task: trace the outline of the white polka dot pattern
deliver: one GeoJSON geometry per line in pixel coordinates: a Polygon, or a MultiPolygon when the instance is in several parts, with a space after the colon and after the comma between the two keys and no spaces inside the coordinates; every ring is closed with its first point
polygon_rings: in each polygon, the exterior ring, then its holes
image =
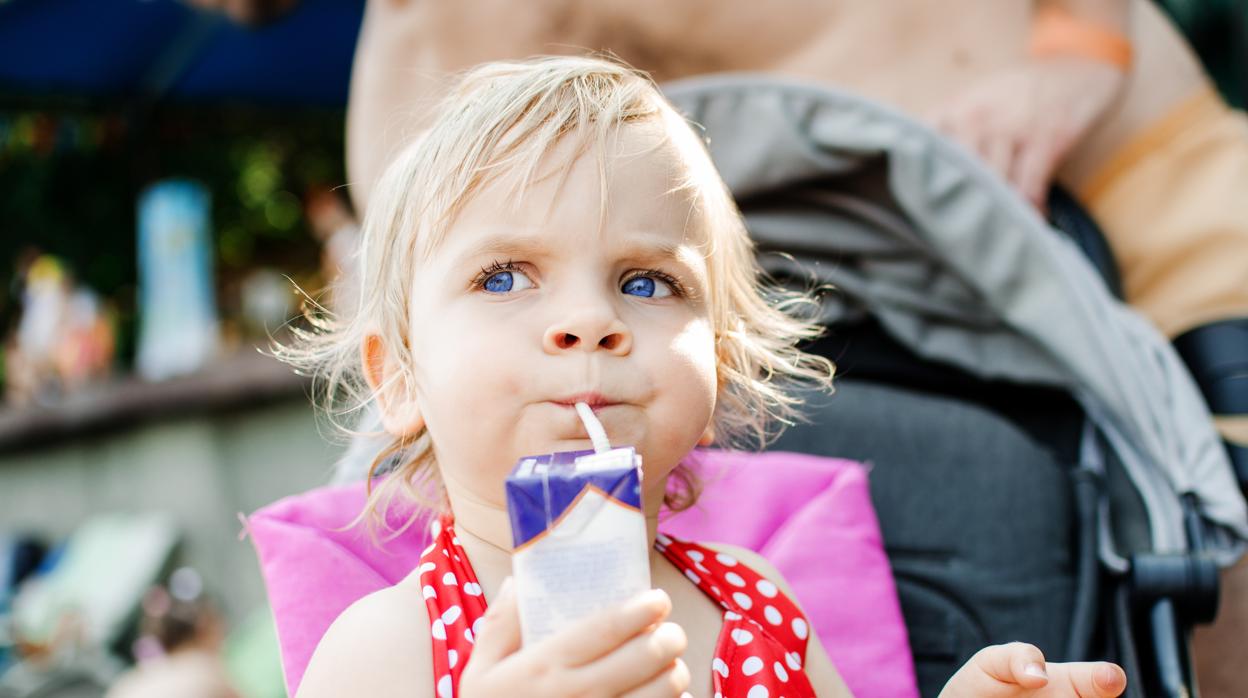
{"type": "Polygon", "coordinates": [[[448,516],[432,523],[430,529],[435,535],[434,543],[423,555],[418,569],[422,593],[430,619],[434,676],[436,677],[435,691],[438,698],[454,698],[458,688],[459,679],[471,651],[472,631],[468,624],[470,620],[478,620],[485,614],[486,606],[482,590],[453,531],[453,523],[448,516]]]}
{"type": "Polygon", "coordinates": [[[752,642],[754,635],[750,631],[740,628],[736,628],[731,631],[730,636],[737,645],[745,645],[752,642]]]}
{"type": "Polygon", "coordinates": [[[773,670],[777,677],[783,682],[788,682],[788,673],[782,664],[776,661],[773,665],[773,670]]]}
{"type": "Polygon", "coordinates": [[[785,660],[789,667],[795,671],[801,670],[801,660],[799,655],[795,652],[790,652],[786,654],[785,660]]]}
{"type": "Polygon", "coordinates": [[[800,618],[795,618],[792,622],[792,629],[795,635],[800,639],[806,639],[808,634],[808,628],[806,622],[800,618]]]}
{"type": "MultiPolygon", "coordinates": [[[[712,665],[712,685],[715,698],[770,698],[774,695],[795,698],[815,696],[801,667],[809,628],[797,606],[771,582],[732,555],[659,534],[654,547],[712,600],[724,608],[723,626],[716,644],[712,665]]],[[[455,698],[460,676],[469,658],[486,609],[485,597],[467,556],[458,543],[450,516],[444,516],[429,527],[435,535],[434,544],[423,554],[418,568],[422,595],[429,613],[436,695],[440,698],[455,698]]]]}
{"type": "Polygon", "coordinates": [[[758,656],[750,656],[741,665],[742,672],[747,676],[752,676],[760,671],[763,666],[763,662],[758,656]]]}
{"type": "Polygon", "coordinates": [[[712,684],[715,695],[732,697],[813,696],[813,690],[800,666],[800,659],[805,653],[808,628],[799,609],[774,583],[762,576],[731,554],[669,538],[662,553],[696,585],[724,608],[723,625],[712,664],[712,684]],[[726,591],[721,593],[718,585],[725,585],[726,591]]]}

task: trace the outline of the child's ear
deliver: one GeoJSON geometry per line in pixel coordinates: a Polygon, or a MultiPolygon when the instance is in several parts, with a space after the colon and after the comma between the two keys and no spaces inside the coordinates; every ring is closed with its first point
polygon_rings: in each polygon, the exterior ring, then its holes
{"type": "Polygon", "coordinates": [[[697,443],[698,446],[705,447],[711,446],[714,442],[715,438],[714,428],[713,423],[707,426],[697,443]]]}
{"type": "Polygon", "coordinates": [[[424,426],[424,420],[411,390],[399,372],[380,337],[376,335],[368,335],[361,346],[361,356],[366,381],[376,397],[385,429],[394,436],[416,436],[424,426]]]}

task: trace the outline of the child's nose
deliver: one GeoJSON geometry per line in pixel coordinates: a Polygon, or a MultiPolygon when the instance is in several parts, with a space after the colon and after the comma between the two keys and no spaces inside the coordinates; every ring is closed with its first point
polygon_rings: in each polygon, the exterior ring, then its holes
{"type": "Polygon", "coordinates": [[[556,354],[571,350],[592,351],[602,350],[617,355],[626,355],[631,351],[632,335],[628,328],[617,316],[604,314],[583,312],[575,316],[555,322],[546,331],[543,338],[543,348],[547,353],[556,354]]]}

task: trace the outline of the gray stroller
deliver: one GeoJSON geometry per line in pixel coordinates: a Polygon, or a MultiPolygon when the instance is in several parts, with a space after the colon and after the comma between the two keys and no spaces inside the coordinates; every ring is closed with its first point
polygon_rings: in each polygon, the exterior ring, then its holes
{"type": "Polygon", "coordinates": [[[1051,205],[1058,232],[970,156],[909,119],[853,95],[767,76],[722,75],[668,84],[664,93],[706,131],[713,158],[738,200],[767,272],[785,282],[831,284],[821,309],[829,334],[810,348],[839,363],[838,394],[811,400],[810,423],[788,431],[775,448],[854,458],[872,463],[871,486],[901,598],[923,695],[935,695],[953,671],[983,645],[1022,639],[1039,645],[1051,660],[1112,659],[1127,668],[1130,695],[1196,696],[1188,642],[1192,624],[1211,621],[1218,602],[1218,567],[1236,560],[1248,535],[1244,500],[1196,385],[1165,339],[1113,297],[1117,278],[1107,246],[1068,198],[1056,195],[1051,205]]]}

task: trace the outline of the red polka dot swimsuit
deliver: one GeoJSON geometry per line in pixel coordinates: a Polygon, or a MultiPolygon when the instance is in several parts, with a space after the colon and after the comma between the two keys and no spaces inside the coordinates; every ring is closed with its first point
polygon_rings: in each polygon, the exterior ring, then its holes
{"type": "MultiPolygon", "coordinates": [[[[696,544],[676,540],[659,533],[654,546],[709,597],[724,608],[723,624],[716,646],[712,668],[712,681],[715,698],[796,698],[816,695],[802,669],[810,626],[796,604],[766,578],[730,556],[696,544]]],[[[470,654],[486,605],[480,584],[454,532],[452,517],[444,516],[432,525],[433,543],[422,555],[418,573],[431,624],[435,688],[438,698],[451,698],[457,694],[459,679],[470,654]]]]}

